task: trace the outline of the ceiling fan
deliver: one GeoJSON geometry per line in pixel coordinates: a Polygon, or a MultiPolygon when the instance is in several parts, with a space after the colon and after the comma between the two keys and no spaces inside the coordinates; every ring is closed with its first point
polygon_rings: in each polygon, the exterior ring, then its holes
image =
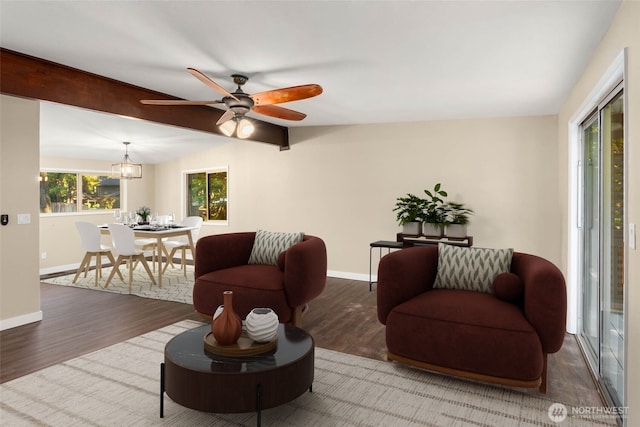
{"type": "Polygon", "coordinates": [[[231,76],[237,88],[232,94],[203,73],[193,68],[186,68],[190,73],[208,86],[224,96],[221,100],[207,101],[173,100],[141,100],[141,104],[154,105],[176,106],[185,105],[205,105],[226,104],[227,110],[216,123],[225,135],[231,136],[238,127],[237,137],[242,138],[248,138],[253,131],[253,124],[244,117],[250,111],[260,114],[281,119],[299,121],[305,118],[306,114],[275,105],[288,102],[300,100],[320,95],[323,91],[321,86],[316,84],[310,84],[272,90],[254,94],[246,94],[241,87],[248,81],[248,77],[236,73],[231,76]]]}

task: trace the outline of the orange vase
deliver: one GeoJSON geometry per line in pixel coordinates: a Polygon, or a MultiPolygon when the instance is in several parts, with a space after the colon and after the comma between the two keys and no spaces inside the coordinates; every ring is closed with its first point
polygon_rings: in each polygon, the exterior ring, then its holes
{"type": "Polygon", "coordinates": [[[223,303],[224,305],[222,313],[213,321],[212,328],[213,335],[218,344],[223,345],[230,345],[236,343],[242,332],[242,323],[240,317],[233,311],[232,301],[233,291],[223,291],[223,303]]]}

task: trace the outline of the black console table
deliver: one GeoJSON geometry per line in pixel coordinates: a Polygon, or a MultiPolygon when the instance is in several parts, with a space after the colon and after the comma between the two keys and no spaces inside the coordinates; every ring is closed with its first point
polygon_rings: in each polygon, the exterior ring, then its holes
{"type": "Polygon", "coordinates": [[[440,243],[443,243],[455,246],[465,247],[469,247],[473,246],[473,236],[467,236],[463,238],[453,238],[444,236],[442,237],[432,237],[418,236],[406,235],[402,233],[397,233],[397,242],[401,242],[404,247],[431,245],[436,245],[440,243]]]}
{"type": "Polygon", "coordinates": [[[464,238],[447,238],[449,237],[434,238],[419,236],[406,235],[402,233],[398,233],[396,237],[396,241],[387,241],[381,240],[370,243],[370,254],[369,277],[369,289],[371,292],[374,281],[372,281],[372,252],[374,248],[379,248],[379,257],[382,258],[382,249],[387,248],[387,254],[393,249],[402,249],[415,246],[436,245],[440,243],[463,247],[469,247],[473,246],[473,236],[468,236],[464,238]]]}
{"type": "Polygon", "coordinates": [[[373,283],[372,278],[372,252],[374,248],[379,248],[379,257],[382,258],[382,248],[388,248],[387,254],[393,249],[403,249],[403,243],[396,241],[384,241],[380,240],[375,242],[370,243],[370,254],[369,277],[369,289],[371,292],[373,283]]]}

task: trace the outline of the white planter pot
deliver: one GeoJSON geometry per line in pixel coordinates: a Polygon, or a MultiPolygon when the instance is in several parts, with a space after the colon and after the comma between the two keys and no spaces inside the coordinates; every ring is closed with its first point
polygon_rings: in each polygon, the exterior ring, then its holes
{"type": "Polygon", "coordinates": [[[276,338],[279,322],[277,314],[269,308],[254,308],[247,316],[245,320],[247,333],[250,339],[256,342],[269,342],[276,338]]]}
{"type": "Polygon", "coordinates": [[[421,229],[422,223],[418,222],[409,222],[411,223],[404,224],[403,227],[403,234],[407,235],[416,236],[420,236],[421,234],[421,229]]]}
{"type": "Polygon", "coordinates": [[[466,238],[467,236],[467,225],[465,224],[451,224],[446,227],[446,236],[452,238],[466,238]]]}
{"type": "Polygon", "coordinates": [[[442,237],[443,233],[443,228],[440,224],[424,222],[422,225],[422,234],[426,237],[438,237],[436,238],[442,237]]]}
{"type": "Polygon", "coordinates": [[[219,305],[214,313],[213,318],[214,321],[222,312],[224,308],[224,305],[219,305]]]}

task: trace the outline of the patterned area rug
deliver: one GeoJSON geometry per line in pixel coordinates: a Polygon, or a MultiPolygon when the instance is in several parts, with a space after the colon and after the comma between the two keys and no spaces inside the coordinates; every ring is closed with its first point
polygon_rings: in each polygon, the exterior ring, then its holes
{"type": "MultiPolygon", "coordinates": [[[[389,363],[316,348],[313,393],[306,392],[288,404],[263,411],[262,421],[265,426],[526,426],[591,426],[616,425],[612,418],[579,418],[570,414],[561,424],[552,423],[548,410],[555,402],[542,396],[534,396],[501,388],[459,380],[389,363]]],[[[160,425],[183,426],[207,425],[224,426],[256,426],[256,414],[211,414],[186,409],[165,396],[165,419],[159,419],[159,366],[163,359],[164,346],[173,336],[202,324],[192,321],[184,321],[0,385],[0,424],[8,426],[48,425],[53,426],[151,426],[160,425]]]]}
{"type": "MultiPolygon", "coordinates": [[[[147,298],[173,301],[191,304],[194,302],[192,298],[194,279],[194,269],[193,265],[187,265],[186,278],[179,262],[175,262],[176,268],[169,266],[163,275],[162,282],[162,288],[152,284],[144,268],[140,265],[134,269],[131,294],[147,298]]],[[[111,271],[111,267],[105,267],[102,271],[102,276],[98,281],[98,286],[95,286],[95,270],[90,270],[86,278],[82,273],[75,284],[71,283],[76,273],[51,278],[41,279],[45,283],[125,294],[129,294],[128,279],[128,270],[123,264],[120,269],[125,281],[123,282],[116,274],[107,288],[103,287],[111,271]]],[[[157,283],[157,270],[153,275],[157,283]]]]}

